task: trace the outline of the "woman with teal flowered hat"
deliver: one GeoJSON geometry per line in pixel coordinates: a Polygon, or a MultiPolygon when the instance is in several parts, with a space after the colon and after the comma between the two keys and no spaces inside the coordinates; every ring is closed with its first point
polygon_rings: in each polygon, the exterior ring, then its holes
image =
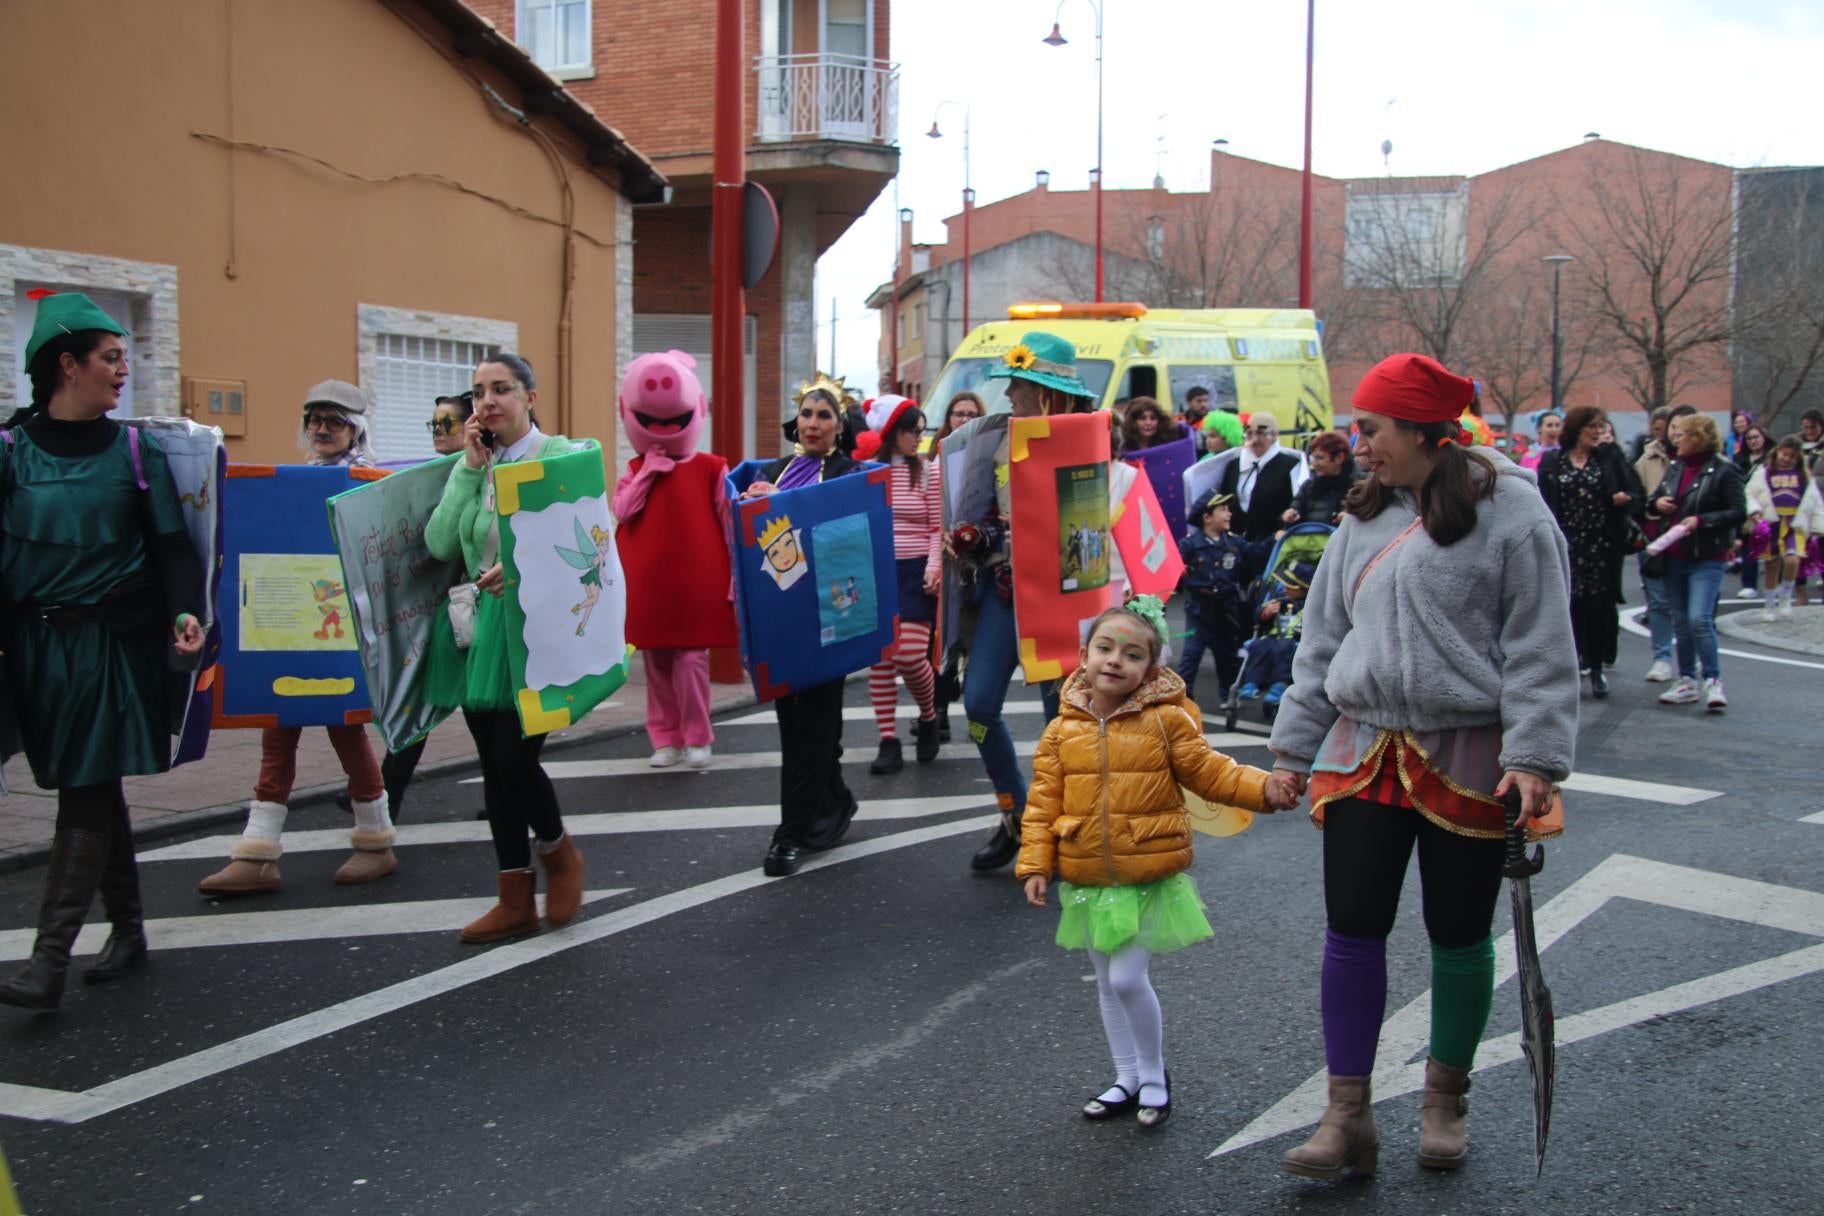
{"type": "Polygon", "coordinates": [[[40,1011],[55,1010],[61,1002],[72,946],[98,889],[113,930],[98,960],[83,976],[88,983],[114,980],[146,958],[141,901],[122,777],[164,772],[170,765],[169,648],[188,660],[201,651],[202,573],[188,537],[170,470],[153,434],[136,434],[108,417],[130,373],[125,329],[84,295],[42,295],[24,355],[33,397],[0,438],[0,648],[4,652],[5,683],[36,784],[57,791],[58,812],[33,954],[22,970],[0,983],[0,1003],[40,1011]]]}
{"type": "MultiPolygon", "coordinates": [[[[991,839],[972,856],[971,867],[981,872],[1009,865],[1018,851],[1018,824],[1026,799],[1026,782],[1001,710],[1019,659],[1013,608],[1008,526],[1011,519],[1008,467],[1010,418],[1088,412],[1096,407],[1096,395],[1077,374],[1075,345],[1053,334],[1034,330],[1007,351],[988,378],[1006,379],[1011,413],[992,414],[966,424],[944,442],[967,445],[959,501],[984,503],[980,518],[950,518],[945,542],[946,586],[959,589],[964,598],[963,622],[948,645],[966,653],[963,699],[970,730],[995,791],[1002,818],[991,839]],[[982,487],[971,495],[968,486],[982,487]]],[[[1055,685],[1041,689],[1048,721],[1058,711],[1055,685]]]]}

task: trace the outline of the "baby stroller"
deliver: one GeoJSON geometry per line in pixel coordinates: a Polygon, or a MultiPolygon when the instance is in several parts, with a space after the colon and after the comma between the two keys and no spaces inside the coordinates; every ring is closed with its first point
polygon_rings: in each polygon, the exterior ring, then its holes
{"type": "MultiPolygon", "coordinates": [[[[1267,597],[1295,564],[1306,563],[1316,567],[1336,528],[1328,523],[1312,521],[1293,524],[1279,538],[1273,548],[1263,571],[1249,586],[1247,601],[1248,625],[1251,634],[1267,597]]],[[[1239,675],[1223,700],[1226,730],[1234,731],[1240,716],[1241,702],[1240,692],[1246,674],[1239,675]]],[[[1246,672],[1248,651],[1260,639],[1253,639],[1241,646],[1242,672],[1246,672]]],[[[1276,715],[1277,705],[1263,705],[1263,719],[1270,723],[1276,715]]]]}

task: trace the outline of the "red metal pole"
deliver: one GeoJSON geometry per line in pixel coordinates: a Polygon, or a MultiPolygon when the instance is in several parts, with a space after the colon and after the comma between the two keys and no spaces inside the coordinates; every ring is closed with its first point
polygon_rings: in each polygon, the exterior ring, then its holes
{"type": "Polygon", "coordinates": [[[745,174],[745,47],[744,0],[717,0],[714,63],[714,97],[715,115],[712,206],[712,369],[711,410],[715,447],[733,466],[745,457],[743,328],[745,310],[743,280],[743,217],[745,174]]]}
{"type": "Polygon", "coordinates": [[[1097,142],[1095,195],[1095,302],[1102,302],[1104,298],[1103,185],[1104,173],[1103,146],[1103,9],[1099,3],[1096,7],[1096,69],[1098,89],[1097,142]]]}
{"type": "Polygon", "coordinates": [[[1313,215],[1312,152],[1312,127],[1315,0],[1307,0],[1307,31],[1303,166],[1301,186],[1301,216],[1300,221],[1298,306],[1302,309],[1310,309],[1312,294],[1312,237],[1313,215]]]}

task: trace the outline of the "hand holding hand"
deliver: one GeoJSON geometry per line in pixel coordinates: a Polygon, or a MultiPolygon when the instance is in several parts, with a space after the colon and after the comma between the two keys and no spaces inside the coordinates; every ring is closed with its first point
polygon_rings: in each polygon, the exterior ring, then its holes
{"type": "Polygon", "coordinates": [[[1046,894],[1049,884],[1047,878],[1041,875],[1032,875],[1027,878],[1024,884],[1025,897],[1030,905],[1036,908],[1042,908],[1046,906],[1046,894]]]}
{"type": "Polygon", "coordinates": [[[1273,810],[1288,810],[1297,806],[1307,789],[1307,778],[1305,774],[1282,768],[1275,768],[1269,775],[1265,799],[1273,810]]]}
{"type": "Polygon", "coordinates": [[[481,590],[486,591],[498,598],[504,594],[504,571],[502,563],[497,562],[481,575],[476,581],[477,587],[481,590]]]}
{"type": "Polygon", "coordinates": [[[1518,824],[1523,827],[1543,814],[1549,805],[1553,783],[1545,778],[1529,772],[1511,769],[1506,771],[1495,791],[1495,797],[1502,798],[1509,790],[1517,788],[1521,796],[1521,810],[1518,824]]]}
{"type": "Polygon", "coordinates": [[[188,613],[182,613],[173,628],[174,647],[178,655],[186,658],[198,655],[203,647],[204,635],[196,616],[188,613]]]}

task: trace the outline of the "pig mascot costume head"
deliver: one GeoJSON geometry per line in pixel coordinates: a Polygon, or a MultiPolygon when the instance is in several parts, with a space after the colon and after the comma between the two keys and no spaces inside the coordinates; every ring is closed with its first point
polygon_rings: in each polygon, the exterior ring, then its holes
{"type": "Polygon", "coordinates": [[[623,379],[618,400],[620,417],[632,446],[641,459],[639,468],[620,482],[612,504],[616,517],[624,522],[641,513],[656,479],[693,455],[707,414],[707,399],[694,372],[695,360],[687,353],[677,350],[641,355],[631,362],[623,379]]]}

